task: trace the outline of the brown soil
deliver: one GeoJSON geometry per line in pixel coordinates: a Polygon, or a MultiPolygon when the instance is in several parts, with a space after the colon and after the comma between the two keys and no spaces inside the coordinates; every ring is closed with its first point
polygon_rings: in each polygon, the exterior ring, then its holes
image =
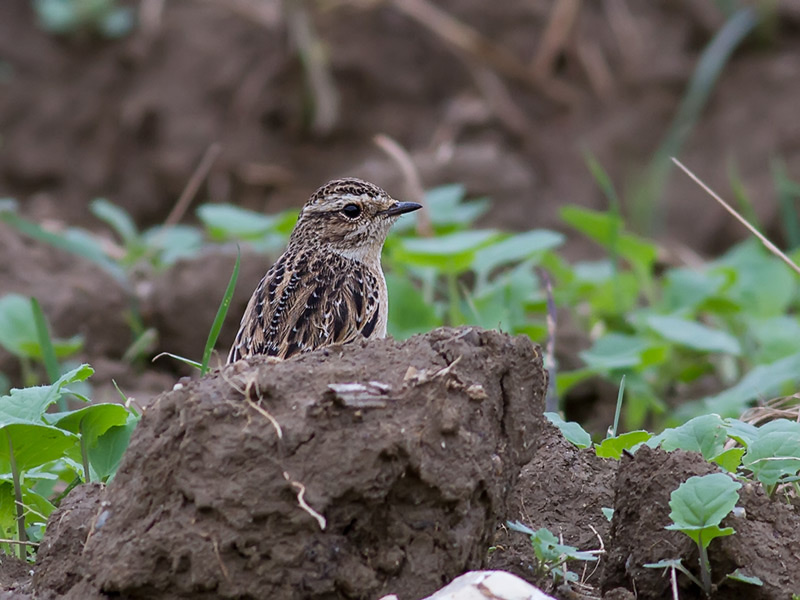
{"type": "Polygon", "coordinates": [[[98,503],[97,494],[88,494],[91,509],[78,513],[72,504],[53,516],[46,549],[36,568],[36,588],[78,598],[90,587],[102,593],[133,598],[373,598],[394,590],[409,598],[422,598],[464,571],[480,567],[494,529],[506,513],[507,492],[530,457],[542,426],[545,379],[538,350],[525,338],[466,328],[438,331],[400,343],[387,340],[316,352],[282,364],[255,361],[251,368],[241,363],[161,396],[145,414],[118,474],[98,503]],[[359,383],[371,387],[375,394],[358,398],[332,392],[335,383],[359,383]],[[85,581],[70,593],[73,570],[81,572],[85,581]],[[92,527],[82,531],[69,520],[81,515],[92,527]],[[82,552],[59,551],[88,537],[82,552]],[[326,518],[324,531],[312,514],[312,509],[326,518]],[[297,489],[304,489],[305,511],[297,489]]]}
{"type": "MultiPolygon", "coordinates": [[[[695,571],[696,555],[680,534],[664,531],[670,489],[710,468],[694,456],[642,451],[618,464],[575,449],[540,419],[540,389],[530,407],[504,407],[502,397],[521,397],[496,383],[508,371],[532,387],[541,371],[518,369],[531,347],[483,332],[454,341],[449,331],[399,345],[385,342],[252,370],[271,378],[265,403],[287,432],[280,445],[263,415],[238,398],[219,374],[165,395],[149,409],[118,479],[107,488],[76,489],[53,516],[31,583],[28,566],[6,556],[0,563],[0,598],[69,595],[76,598],[155,597],[175,581],[184,597],[252,595],[252,586],[279,586],[302,580],[309,596],[369,597],[388,589],[416,599],[464,569],[482,566],[509,569],[551,590],[550,580],[532,578],[533,556],[528,539],[501,526],[508,519],[550,529],[581,550],[604,547],[607,553],[585,581],[612,598],[667,598],[668,580],[640,565],[677,554],[695,571]],[[368,380],[373,372],[392,386],[387,406],[358,409],[338,404],[325,394],[326,380],[368,380]],[[300,509],[282,470],[308,486],[307,501],[329,519],[324,535],[300,509]],[[401,382],[409,364],[442,367],[467,352],[449,374],[424,385],[401,382]],[[466,401],[457,381],[484,384],[487,399],[466,401]],[[615,507],[613,524],[602,517],[601,507],[615,507]]],[[[312,96],[277,3],[262,2],[262,21],[233,12],[225,2],[166,2],[161,17],[117,42],[86,35],[67,40],[40,31],[29,0],[3,0],[0,40],[0,197],[15,197],[25,215],[54,227],[77,224],[103,229],[88,211],[88,200],[101,195],[126,208],[142,227],[162,222],[209,145],[219,142],[222,152],[194,202],[230,202],[268,212],[300,204],[319,183],[347,173],[374,180],[399,196],[405,193],[397,167],[374,147],[372,135],[386,132],[409,148],[426,186],[461,181],[472,195],[489,194],[495,202],[486,224],[510,228],[561,227],[557,214],[562,205],[607,206],[583,163],[583,149],[593,152],[624,193],[630,189],[667,130],[701,51],[724,19],[710,4],[671,0],[582,3],[576,22],[549,64],[550,82],[530,85],[482,67],[389,3],[335,3],[310,15],[327,50],[342,109],[330,133],[315,133],[309,122],[312,96]],[[569,103],[557,98],[559,86],[568,88],[569,103]]],[[[84,335],[83,358],[96,368],[94,399],[115,401],[114,382],[145,406],[186,372],[174,361],[146,362],[157,350],[198,357],[234,260],[233,249],[218,249],[159,273],[138,273],[129,290],[86,261],[31,241],[0,224],[0,291],[38,296],[57,336],[84,335]],[[133,300],[159,336],[154,353],[134,362],[121,359],[133,340],[125,315],[133,300]]],[[[728,163],[734,161],[766,229],[777,231],[769,160],[779,154],[795,180],[800,166],[800,121],[794,117],[800,92],[799,12],[788,3],[778,3],[776,27],[734,53],[681,157],[714,187],[729,197],[728,163]]],[[[713,541],[711,556],[721,598],[787,598],[797,587],[798,518],[793,510],[745,486],[740,493],[748,518],[731,522],[738,534],[713,541]],[[758,589],[720,580],[738,565],[757,572],[766,584],[758,589]]],[[[435,4],[498,42],[526,63],[540,59],[551,3],[509,0],[486,7],[485,0],[444,0],[435,4]]],[[[701,253],[719,250],[740,234],[738,228],[682,177],[671,178],[654,220],[655,232],[701,253]]],[[[245,252],[239,284],[218,348],[225,353],[250,292],[271,260],[245,252]]],[[[567,399],[567,410],[589,423],[608,424],[616,390],[603,405],[596,383],[567,399]]],[[[560,364],[567,364],[587,342],[561,328],[560,364]]],[[[0,371],[20,383],[17,361],[0,350],[0,371]]],[[[700,596],[681,578],[681,599],[700,596]]],[[[249,375],[228,369],[225,376],[240,383],[249,375]]],[[[586,248],[572,244],[571,255],[588,256],[586,248]]]]}

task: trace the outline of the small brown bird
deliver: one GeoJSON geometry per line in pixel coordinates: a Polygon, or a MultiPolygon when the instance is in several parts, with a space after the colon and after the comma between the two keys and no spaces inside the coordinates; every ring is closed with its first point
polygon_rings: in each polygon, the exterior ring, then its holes
{"type": "Polygon", "coordinates": [[[302,209],[285,251],[260,282],[249,302],[241,321],[240,328],[228,357],[228,364],[249,356],[263,354],[283,359],[327,345],[347,343],[359,338],[386,337],[388,295],[380,260],[381,251],[390,227],[400,215],[419,209],[422,205],[412,202],[398,202],[376,185],[354,178],[333,180],[317,190],[302,209]]]}

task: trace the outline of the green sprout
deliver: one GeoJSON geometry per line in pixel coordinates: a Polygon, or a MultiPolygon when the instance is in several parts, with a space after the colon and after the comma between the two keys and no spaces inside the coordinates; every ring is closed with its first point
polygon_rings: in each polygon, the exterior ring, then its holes
{"type": "Polygon", "coordinates": [[[534,531],[522,523],[508,521],[507,525],[511,530],[529,535],[533,548],[536,561],[535,570],[538,577],[550,575],[556,583],[561,580],[566,581],[578,581],[578,576],[567,569],[567,562],[571,560],[586,561],[597,561],[596,551],[579,551],[574,547],[564,544],[551,532],[545,528],[534,531]]]}

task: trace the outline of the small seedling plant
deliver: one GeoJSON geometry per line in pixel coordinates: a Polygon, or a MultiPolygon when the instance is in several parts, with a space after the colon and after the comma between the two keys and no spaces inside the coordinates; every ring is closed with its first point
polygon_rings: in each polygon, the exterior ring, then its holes
{"type": "Polygon", "coordinates": [[[567,566],[568,561],[597,561],[597,551],[580,551],[576,548],[562,543],[552,532],[545,528],[534,531],[522,523],[508,521],[507,525],[511,530],[529,535],[534,552],[535,560],[534,570],[537,577],[551,577],[555,583],[562,581],[576,582],[579,578],[577,574],[570,571],[567,566]]]}

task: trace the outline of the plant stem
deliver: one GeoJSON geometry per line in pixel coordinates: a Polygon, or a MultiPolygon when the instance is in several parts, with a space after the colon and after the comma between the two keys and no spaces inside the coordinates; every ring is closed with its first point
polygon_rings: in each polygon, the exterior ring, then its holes
{"type": "MultiPolygon", "coordinates": [[[[19,541],[23,542],[27,541],[27,535],[25,529],[25,520],[23,506],[19,472],[14,453],[12,440],[7,430],[5,432],[9,448],[9,456],[15,496],[15,501],[19,541]]],[[[25,560],[26,550],[22,543],[18,547],[20,559],[25,560]]]]}
{"type": "Polygon", "coordinates": [[[700,555],[701,578],[704,590],[707,596],[711,596],[711,586],[712,588],[710,566],[706,547],[702,540],[702,532],[698,536],[698,544],[700,555]]]}
{"type": "Polygon", "coordinates": [[[83,419],[81,419],[79,426],[80,439],[81,455],[84,472],[84,479],[85,483],[90,483],[91,481],[89,466],[88,454],[88,450],[86,444],[85,437],[83,431],[83,419]]]}
{"type": "Polygon", "coordinates": [[[454,327],[460,325],[462,321],[459,303],[460,297],[458,289],[457,276],[455,273],[448,273],[447,276],[448,298],[449,304],[449,321],[448,325],[454,327]]]}

